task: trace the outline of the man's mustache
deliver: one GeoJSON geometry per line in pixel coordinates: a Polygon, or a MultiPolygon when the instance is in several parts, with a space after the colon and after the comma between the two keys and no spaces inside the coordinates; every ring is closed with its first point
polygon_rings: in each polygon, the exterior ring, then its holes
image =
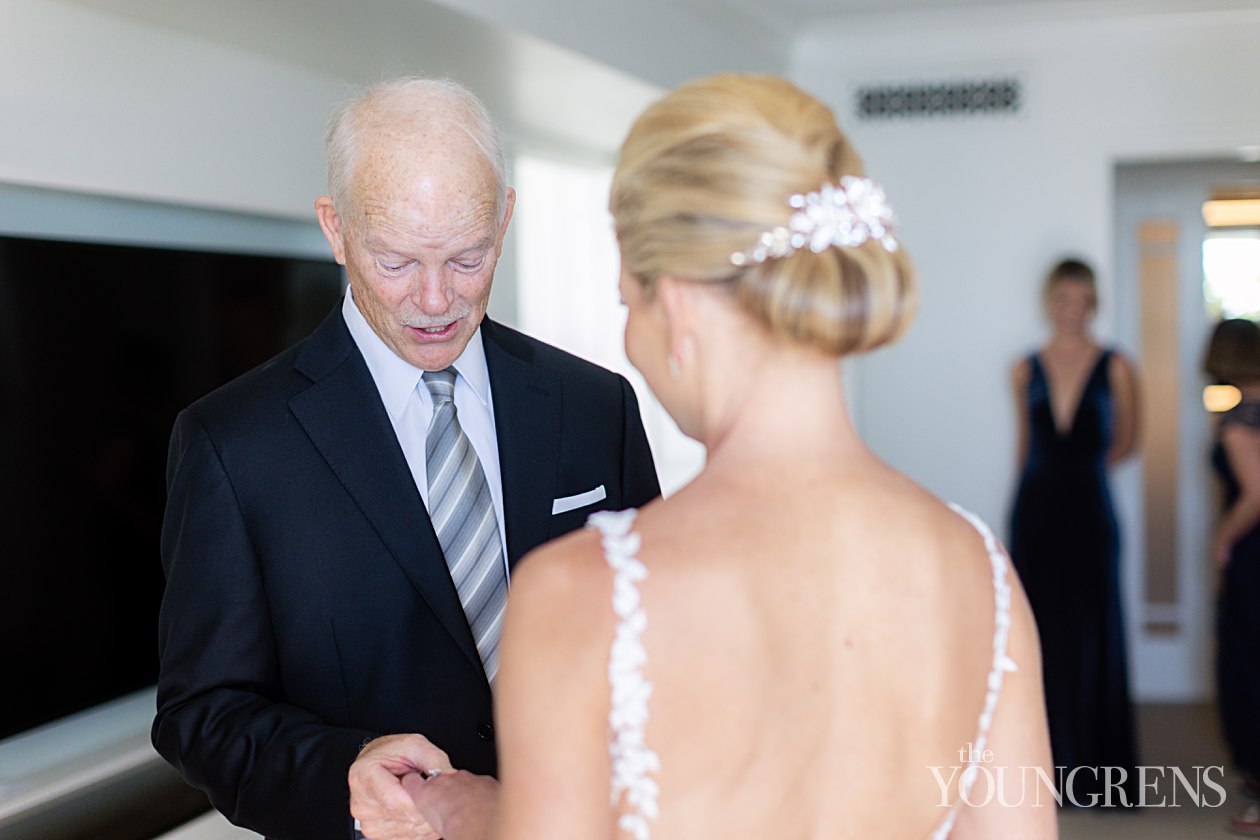
{"type": "Polygon", "coordinates": [[[471,307],[464,305],[450,309],[445,313],[436,316],[420,314],[409,315],[402,318],[401,323],[406,326],[413,328],[426,328],[443,327],[455,321],[468,317],[471,313],[471,307]]]}

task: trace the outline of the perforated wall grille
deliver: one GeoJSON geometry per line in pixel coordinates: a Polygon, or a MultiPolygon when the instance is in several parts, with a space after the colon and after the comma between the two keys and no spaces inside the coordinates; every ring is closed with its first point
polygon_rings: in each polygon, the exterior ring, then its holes
{"type": "Polygon", "coordinates": [[[861,120],[879,120],[897,118],[922,118],[1009,114],[1017,113],[1022,106],[1021,87],[1018,79],[1011,77],[996,79],[919,84],[871,85],[859,87],[856,96],[856,111],[861,120]]]}

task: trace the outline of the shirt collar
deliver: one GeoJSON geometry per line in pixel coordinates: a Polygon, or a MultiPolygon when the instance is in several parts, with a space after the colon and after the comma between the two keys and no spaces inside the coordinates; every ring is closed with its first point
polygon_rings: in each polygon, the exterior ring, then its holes
{"type": "MultiPolygon", "coordinates": [[[[351,289],[347,287],[342,309],[343,317],[352,337],[363,356],[388,412],[396,420],[405,409],[412,392],[417,390],[423,371],[402,359],[389,348],[368,323],[354,302],[351,289]]],[[[483,406],[489,407],[489,376],[480,326],[473,334],[463,352],[453,364],[458,374],[464,379],[483,406]]]]}

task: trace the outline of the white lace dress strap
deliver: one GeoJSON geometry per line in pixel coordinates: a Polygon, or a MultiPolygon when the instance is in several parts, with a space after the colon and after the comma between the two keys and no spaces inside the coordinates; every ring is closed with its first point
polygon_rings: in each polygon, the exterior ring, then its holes
{"type": "MultiPolygon", "coordinates": [[[[1017,670],[1016,664],[1008,654],[1008,646],[1010,626],[1011,587],[1007,580],[1009,562],[1006,552],[985,522],[974,514],[958,505],[950,503],[949,507],[970,523],[983,538],[992,569],[995,604],[995,618],[992,665],[987,679],[987,690],[983,707],[978,720],[977,732],[972,742],[972,750],[962,777],[962,792],[964,796],[970,791],[979,770],[975,757],[983,754],[987,745],[987,739],[1006,673],[1017,670]]],[[[944,840],[952,829],[960,803],[956,804],[933,833],[930,840],[944,840]]]]}
{"type": "Polygon", "coordinates": [[[640,600],[638,584],[647,577],[647,568],[636,558],[641,540],[632,529],[637,510],[632,509],[617,512],[605,511],[589,516],[587,526],[600,530],[605,559],[614,573],[613,607],[617,620],[608,666],[611,695],[609,726],[609,750],[611,762],[611,803],[615,809],[625,798],[626,810],[618,820],[619,827],[639,840],[649,840],[649,821],[656,819],[659,788],[655,776],[660,767],[658,755],[646,744],[645,732],[652,686],[642,672],[648,656],[640,638],[647,625],[647,617],[640,600]]]}

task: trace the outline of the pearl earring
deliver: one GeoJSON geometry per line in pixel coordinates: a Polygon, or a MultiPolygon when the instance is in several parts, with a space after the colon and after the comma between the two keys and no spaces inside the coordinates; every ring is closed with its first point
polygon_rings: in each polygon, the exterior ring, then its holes
{"type": "Polygon", "coordinates": [[[675,355],[670,354],[667,359],[667,364],[669,375],[672,380],[677,381],[680,379],[681,373],[680,367],[678,359],[675,355]]]}

